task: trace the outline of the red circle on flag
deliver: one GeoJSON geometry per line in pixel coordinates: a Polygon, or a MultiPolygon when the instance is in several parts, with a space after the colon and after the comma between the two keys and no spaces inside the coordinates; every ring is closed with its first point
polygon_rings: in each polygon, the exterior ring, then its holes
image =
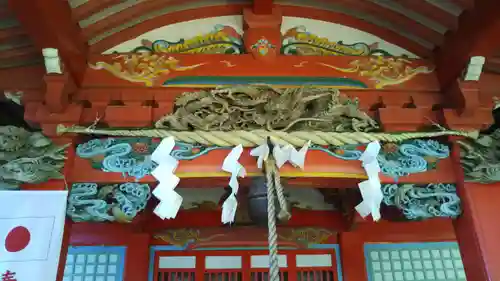
{"type": "Polygon", "coordinates": [[[22,250],[27,247],[30,241],[31,235],[28,229],[24,227],[20,226],[13,228],[8,234],[6,238],[5,245],[6,250],[9,252],[18,252],[22,250]]]}

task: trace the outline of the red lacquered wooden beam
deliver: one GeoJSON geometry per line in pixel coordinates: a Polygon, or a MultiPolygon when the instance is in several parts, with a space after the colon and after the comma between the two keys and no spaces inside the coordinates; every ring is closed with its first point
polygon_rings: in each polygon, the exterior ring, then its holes
{"type": "MultiPolygon", "coordinates": [[[[226,4],[228,5],[204,7],[191,9],[168,13],[166,16],[160,16],[149,19],[131,27],[111,35],[91,45],[90,48],[91,52],[96,53],[101,53],[117,45],[126,41],[137,37],[147,32],[160,27],[185,21],[214,17],[234,15],[241,15],[243,8],[250,7],[248,4],[226,4]]],[[[118,26],[124,23],[120,20],[118,20],[113,24],[118,26]]],[[[101,24],[106,25],[110,24],[105,21],[101,24]]],[[[167,5],[166,1],[158,1],[167,5]]],[[[127,13],[138,12],[128,11],[127,13]]],[[[123,18],[129,19],[127,16],[123,18]]],[[[90,37],[92,34],[88,34],[90,37]]]]}
{"type": "Polygon", "coordinates": [[[432,53],[431,50],[427,49],[423,46],[395,32],[368,22],[361,19],[338,12],[323,9],[288,5],[275,5],[282,10],[284,16],[289,16],[314,19],[328,22],[332,22],[358,29],[374,35],[403,48],[421,57],[427,58],[431,57],[432,53]]]}
{"type": "Polygon", "coordinates": [[[25,35],[25,33],[21,26],[17,26],[15,27],[3,29],[0,29],[0,41],[6,40],[15,37],[19,37],[25,35]]]}
{"type": "MultiPolygon", "coordinates": [[[[221,210],[211,211],[185,210],[181,210],[175,219],[169,220],[164,220],[151,213],[151,218],[145,226],[144,232],[152,233],[156,233],[166,229],[177,228],[198,228],[221,227],[225,226],[221,222],[221,210]]],[[[280,226],[287,227],[317,227],[341,231],[346,229],[341,213],[337,211],[328,211],[308,210],[292,209],[291,211],[292,217],[288,222],[280,224],[280,226]]]]}
{"type": "Polygon", "coordinates": [[[80,82],[87,67],[86,57],[87,53],[87,45],[81,34],[79,26],[72,19],[71,9],[67,1],[53,0],[9,0],[9,6],[15,13],[23,28],[27,33],[39,49],[46,48],[57,48],[62,59],[66,67],[76,81],[80,82]]]}
{"type": "MultiPolygon", "coordinates": [[[[304,170],[297,169],[288,164],[282,167],[280,171],[281,176],[285,178],[305,177],[310,178],[343,178],[366,179],[366,175],[359,161],[353,160],[348,161],[328,156],[323,152],[317,151],[309,151],[307,157],[304,170]]],[[[181,161],[176,171],[176,175],[182,178],[228,178],[230,175],[221,170],[221,166],[228,152],[224,150],[216,150],[190,161],[181,161]]],[[[123,177],[121,173],[107,173],[91,167],[90,160],[75,157],[72,171],[68,176],[68,181],[77,182],[118,183],[128,181],[134,181],[134,178],[123,177]]],[[[387,183],[403,182],[410,183],[455,183],[455,177],[453,173],[453,168],[450,159],[443,159],[438,162],[436,169],[421,173],[417,173],[402,177],[397,180],[381,175],[382,182],[387,183]]],[[[255,157],[249,155],[249,149],[245,149],[239,161],[246,169],[249,177],[261,175],[261,170],[257,168],[255,157]]],[[[146,176],[140,180],[140,182],[149,183],[153,183],[157,181],[151,176],[146,176]]]]}
{"type": "Polygon", "coordinates": [[[38,65],[36,66],[31,66],[19,67],[8,69],[0,69],[0,88],[8,90],[14,90],[37,89],[42,89],[43,85],[43,77],[45,73],[44,65],[38,65]]]}
{"type": "Polygon", "coordinates": [[[451,0],[452,3],[456,5],[465,10],[472,9],[473,9],[475,5],[474,4],[475,2],[479,2],[483,0],[451,0]]]}
{"type": "Polygon", "coordinates": [[[87,18],[94,14],[99,12],[104,9],[114,6],[114,5],[122,3],[122,1],[120,0],[89,0],[77,7],[72,10],[73,19],[77,22],[79,21],[87,18]]]}
{"type": "Polygon", "coordinates": [[[496,0],[477,0],[473,9],[464,12],[459,19],[459,28],[454,32],[447,34],[444,44],[436,51],[435,58],[438,78],[442,88],[445,89],[454,81],[459,78],[464,68],[466,67],[471,56],[483,56],[488,57],[498,50],[500,46],[500,37],[496,35],[500,34],[500,19],[497,14],[496,10],[498,3],[496,0]]]}
{"type": "Polygon", "coordinates": [[[398,0],[397,3],[406,8],[418,13],[427,18],[452,30],[456,29],[458,25],[458,17],[426,1],[401,0],[398,0]]]}
{"type": "Polygon", "coordinates": [[[335,0],[322,0],[322,2],[337,5],[352,11],[357,11],[375,17],[381,21],[388,21],[398,26],[407,32],[410,33],[436,45],[440,45],[443,40],[443,36],[438,32],[404,15],[370,1],[335,0]]]}
{"type": "MultiPolygon", "coordinates": [[[[232,77],[236,76],[251,77],[298,77],[315,78],[322,77],[338,79],[346,79],[344,88],[397,90],[416,91],[437,91],[439,87],[433,70],[434,66],[430,61],[420,59],[412,60],[406,67],[413,69],[420,67],[427,67],[430,72],[418,74],[407,81],[403,79],[393,85],[377,86],[378,80],[384,80],[384,77],[371,77],[369,72],[362,75],[356,71],[352,71],[355,60],[368,67],[373,67],[377,64],[388,62],[375,62],[372,56],[279,56],[270,63],[255,60],[252,55],[203,55],[178,54],[169,56],[178,60],[178,66],[188,67],[193,65],[192,69],[181,71],[173,70],[157,77],[153,82],[153,87],[165,87],[164,83],[173,78],[192,77],[199,77],[191,83],[203,83],[203,77],[232,77]]],[[[131,87],[144,88],[145,83],[139,82],[130,82],[115,76],[108,71],[89,68],[85,76],[84,87],[131,87]]],[[[91,55],[89,63],[93,65],[100,61],[111,64],[116,64],[115,55],[91,55]]],[[[405,67],[395,71],[402,71],[398,75],[404,75],[405,67]]],[[[193,86],[182,84],[169,86],[193,87],[193,86]]],[[[208,88],[215,85],[207,85],[208,88]]]]}

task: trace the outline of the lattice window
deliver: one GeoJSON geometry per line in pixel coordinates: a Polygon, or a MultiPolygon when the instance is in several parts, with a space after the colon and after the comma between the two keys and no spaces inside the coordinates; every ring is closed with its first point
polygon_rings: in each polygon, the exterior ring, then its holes
{"type": "Polygon", "coordinates": [[[369,244],[365,245],[365,252],[369,281],[465,281],[466,279],[458,245],[455,243],[442,242],[444,243],[419,243],[397,244],[369,244]]]}
{"type": "Polygon", "coordinates": [[[69,247],[65,268],[64,277],[64,281],[123,281],[123,276],[125,253],[125,247],[84,246],[79,247],[69,247]]]}
{"type": "MultiPolygon", "coordinates": [[[[269,262],[267,251],[194,251],[182,252],[166,251],[156,252],[155,261],[154,281],[265,281],[269,280],[268,271],[269,262]]],[[[282,281],[337,281],[336,270],[336,262],[334,250],[281,250],[279,256],[280,276],[282,281]]]]}

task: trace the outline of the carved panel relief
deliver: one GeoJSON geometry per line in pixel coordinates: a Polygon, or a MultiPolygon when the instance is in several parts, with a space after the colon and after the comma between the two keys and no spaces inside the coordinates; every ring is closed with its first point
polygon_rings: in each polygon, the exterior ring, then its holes
{"type": "Polygon", "coordinates": [[[94,183],[77,183],[72,186],[68,197],[67,214],[73,221],[78,222],[88,221],[97,222],[111,222],[130,223],[140,212],[144,210],[151,196],[150,188],[147,184],[129,183],[99,186],[94,183]]]}
{"type": "Polygon", "coordinates": [[[51,179],[62,179],[63,175],[60,171],[64,165],[65,159],[65,149],[69,144],[62,146],[55,145],[50,139],[46,137],[40,132],[29,132],[22,128],[11,126],[0,126],[0,181],[12,186],[16,186],[22,183],[41,183],[51,179]]]}
{"type": "Polygon", "coordinates": [[[491,135],[482,135],[475,141],[458,141],[462,148],[461,155],[461,162],[464,172],[465,180],[470,182],[491,183],[500,181],[500,129],[496,129],[491,135]]]}

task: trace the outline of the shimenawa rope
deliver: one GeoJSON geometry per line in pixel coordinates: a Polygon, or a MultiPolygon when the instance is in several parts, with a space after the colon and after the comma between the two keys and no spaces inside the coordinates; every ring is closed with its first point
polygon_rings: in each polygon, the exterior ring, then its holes
{"type": "Polygon", "coordinates": [[[142,137],[156,137],[161,138],[173,136],[176,141],[188,143],[196,143],[204,145],[214,145],[223,147],[228,146],[235,146],[241,144],[245,147],[254,147],[266,142],[267,137],[271,137],[274,143],[282,145],[286,144],[290,144],[297,147],[302,146],[310,140],[313,144],[320,145],[330,145],[337,146],[353,144],[366,144],[373,141],[392,142],[401,142],[409,139],[439,137],[442,136],[462,136],[475,139],[479,136],[479,131],[455,131],[451,130],[431,132],[374,133],[358,132],[333,132],[311,131],[294,131],[290,132],[259,130],[247,131],[171,131],[159,129],[133,129],[127,130],[99,129],[76,126],[67,127],[61,124],[57,126],[57,134],[74,133],[115,136],[142,137]]]}

